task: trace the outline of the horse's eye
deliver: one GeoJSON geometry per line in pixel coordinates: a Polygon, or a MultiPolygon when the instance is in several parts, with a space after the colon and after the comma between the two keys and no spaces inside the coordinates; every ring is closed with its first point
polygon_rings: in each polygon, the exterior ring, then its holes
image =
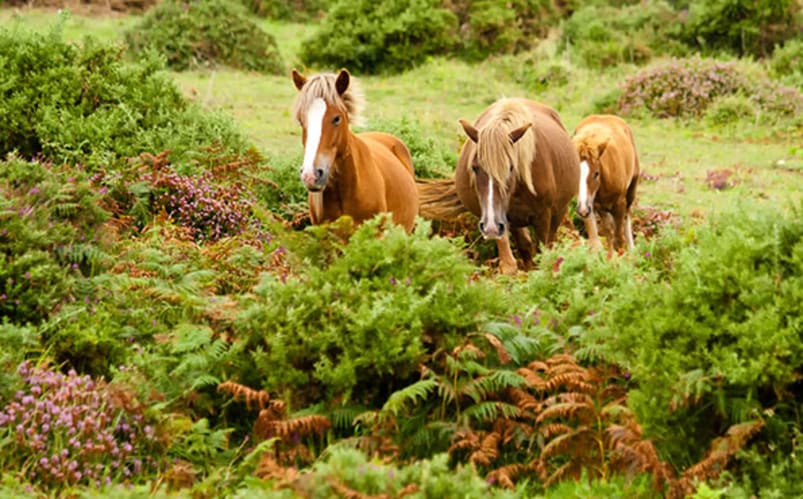
{"type": "Polygon", "coordinates": [[[514,168],[514,166],[511,162],[509,165],[509,173],[512,173],[514,168]]]}
{"type": "Polygon", "coordinates": [[[599,178],[600,174],[600,171],[596,171],[594,174],[593,178],[595,179],[595,180],[599,178]]]}
{"type": "Polygon", "coordinates": [[[479,169],[477,165],[472,165],[472,170],[475,175],[477,174],[479,169]]]}
{"type": "Polygon", "coordinates": [[[340,115],[336,115],[332,120],[332,124],[335,125],[339,125],[341,121],[341,117],[340,115]]]}

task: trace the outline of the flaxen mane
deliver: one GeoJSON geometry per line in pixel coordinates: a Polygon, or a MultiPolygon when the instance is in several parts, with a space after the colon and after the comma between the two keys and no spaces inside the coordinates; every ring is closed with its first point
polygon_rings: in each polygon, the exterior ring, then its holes
{"type": "Polygon", "coordinates": [[[337,75],[333,73],[321,73],[309,77],[297,96],[293,110],[296,119],[302,126],[306,126],[306,112],[314,99],[321,98],[329,104],[334,105],[347,113],[350,124],[355,125],[363,125],[361,115],[364,105],[364,97],[360,86],[357,80],[351,76],[349,86],[342,96],[338,94],[335,85],[337,75]]]}
{"type": "Polygon", "coordinates": [[[532,178],[532,164],[535,156],[536,146],[536,139],[534,130],[528,130],[515,144],[511,144],[510,132],[532,121],[529,109],[516,103],[515,101],[501,100],[486,118],[477,124],[479,135],[477,151],[479,162],[496,183],[503,195],[506,191],[509,168],[511,159],[515,165],[517,177],[526,185],[530,192],[535,193],[532,178]]]}
{"type": "Polygon", "coordinates": [[[584,161],[598,159],[599,153],[598,146],[611,140],[610,135],[602,135],[598,133],[586,133],[575,136],[572,140],[577,150],[581,161],[586,160],[584,161]]]}

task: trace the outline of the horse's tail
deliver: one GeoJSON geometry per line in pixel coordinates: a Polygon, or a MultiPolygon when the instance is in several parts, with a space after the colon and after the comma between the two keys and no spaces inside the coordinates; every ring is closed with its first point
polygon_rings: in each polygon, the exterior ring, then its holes
{"type": "Polygon", "coordinates": [[[419,203],[419,214],[425,218],[435,220],[451,220],[463,213],[468,211],[459,198],[457,193],[454,178],[445,178],[443,179],[416,179],[416,186],[418,191],[419,203]]]}

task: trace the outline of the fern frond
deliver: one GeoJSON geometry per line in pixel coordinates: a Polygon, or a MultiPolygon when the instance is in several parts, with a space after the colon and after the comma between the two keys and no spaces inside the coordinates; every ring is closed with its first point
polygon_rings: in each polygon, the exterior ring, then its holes
{"type": "Polygon", "coordinates": [[[227,381],[220,384],[217,389],[219,392],[223,392],[233,396],[232,398],[244,400],[249,410],[252,408],[252,404],[261,410],[265,409],[270,400],[270,396],[268,392],[264,390],[255,390],[247,386],[231,381],[227,381]]]}
{"type": "Polygon", "coordinates": [[[541,423],[548,419],[555,418],[564,419],[575,418],[581,421],[592,421],[596,419],[596,413],[595,408],[591,405],[583,403],[571,402],[563,402],[551,405],[545,408],[536,418],[536,423],[541,423]]]}
{"type": "Polygon", "coordinates": [[[540,428],[540,432],[543,437],[547,439],[554,437],[556,435],[566,434],[572,432],[573,428],[567,425],[560,423],[553,423],[551,424],[547,424],[540,428]]]}
{"type": "Polygon", "coordinates": [[[541,459],[547,459],[566,452],[572,454],[586,452],[594,448],[592,444],[594,440],[593,433],[590,427],[586,426],[580,426],[567,433],[560,434],[548,442],[541,451],[541,459]]]}
{"type": "Polygon", "coordinates": [[[500,435],[495,432],[490,432],[481,440],[479,448],[472,453],[469,459],[469,461],[475,464],[488,467],[494,461],[499,457],[499,451],[498,446],[500,439],[500,435]]]}
{"type": "Polygon", "coordinates": [[[287,420],[273,420],[266,423],[265,426],[266,434],[272,436],[277,436],[285,440],[292,438],[301,438],[315,434],[320,436],[331,428],[331,422],[326,416],[320,415],[309,415],[287,420]]]}
{"type": "Polygon", "coordinates": [[[522,412],[527,411],[534,411],[539,408],[540,404],[538,400],[525,390],[517,387],[508,389],[508,397],[519,407],[522,412]]]}
{"type": "Polygon", "coordinates": [[[507,351],[501,340],[493,334],[489,333],[485,333],[483,336],[487,339],[491,346],[495,349],[500,362],[503,364],[509,363],[512,359],[510,355],[507,351]]]}
{"type": "Polygon", "coordinates": [[[425,401],[430,395],[434,391],[439,387],[439,382],[435,379],[430,378],[428,379],[423,379],[391,394],[385,403],[382,408],[382,412],[388,412],[396,416],[407,407],[416,405],[417,403],[425,401]]]}
{"type": "Polygon", "coordinates": [[[515,480],[525,472],[527,471],[527,467],[524,464],[514,463],[497,468],[489,473],[486,480],[490,483],[495,483],[502,487],[510,489],[515,488],[515,480]]]}
{"type": "Polygon", "coordinates": [[[526,380],[529,386],[533,388],[538,391],[544,391],[546,388],[546,381],[532,369],[528,367],[529,368],[519,368],[516,372],[526,380]]]}
{"type": "Polygon", "coordinates": [[[488,401],[472,405],[463,411],[463,416],[469,421],[484,422],[486,423],[491,422],[501,417],[506,418],[514,418],[518,416],[519,410],[517,406],[507,403],[495,401],[488,401]]]}
{"type": "Polygon", "coordinates": [[[569,461],[557,468],[546,480],[544,485],[548,487],[562,480],[570,477],[575,479],[579,479],[581,475],[581,469],[575,461],[569,461]]]}
{"type": "Polygon", "coordinates": [[[460,392],[469,396],[476,402],[489,399],[491,395],[500,394],[510,388],[518,388],[526,385],[527,381],[520,375],[513,371],[500,369],[492,371],[489,375],[476,378],[467,383],[460,392]]]}

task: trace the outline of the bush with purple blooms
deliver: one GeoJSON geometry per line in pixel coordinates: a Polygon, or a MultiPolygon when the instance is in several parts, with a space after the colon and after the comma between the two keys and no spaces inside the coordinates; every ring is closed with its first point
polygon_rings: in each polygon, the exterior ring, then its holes
{"type": "Polygon", "coordinates": [[[19,365],[17,370],[25,387],[0,409],[0,441],[4,442],[0,452],[1,469],[18,469],[22,479],[39,485],[46,491],[77,485],[103,486],[111,483],[132,482],[150,471],[156,470],[159,464],[157,460],[159,443],[153,426],[148,425],[139,405],[132,402],[130,395],[102,381],[96,381],[88,376],[79,376],[72,370],[67,374],[35,366],[28,360],[19,365]]]}

